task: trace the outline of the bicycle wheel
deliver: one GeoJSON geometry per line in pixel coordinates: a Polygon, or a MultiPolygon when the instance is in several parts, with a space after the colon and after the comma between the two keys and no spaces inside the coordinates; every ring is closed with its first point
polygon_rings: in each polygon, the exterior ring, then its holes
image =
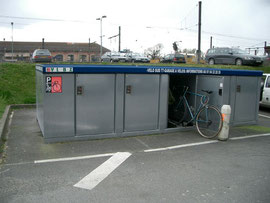
{"type": "Polygon", "coordinates": [[[199,133],[202,137],[209,138],[213,138],[218,135],[221,130],[223,124],[222,120],[222,116],[220,112],[216,107],[212,106],[204,106],[199,112],[196,119],[196,127],[199,133]]]}
{"type": "Polygon", "coordinates": [[[174,116],[175,120],[179,123],[182,123],[184,120],[187,114],[187,107],[185,102],[182,96],[181,98],[180,96],[180,100],[178,104],[174,109],[174,116]]]}

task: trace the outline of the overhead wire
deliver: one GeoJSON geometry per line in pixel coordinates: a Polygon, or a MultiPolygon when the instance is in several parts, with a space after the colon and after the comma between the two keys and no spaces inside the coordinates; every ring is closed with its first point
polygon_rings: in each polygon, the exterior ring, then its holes
{"type": "Polygon", "coordinates": [[[82,23],[87,23],[87,21],[77,20],[69,20],[61,19],[45,18],[39,18],[29,17],[13,16],[0,15],[0,18],[7,18],[14,19],[29,20],[45,21],[50,21],[63,22],[67,22],[82,23]]]}
{"type": "MultiPolygon", "coordinates": [[[[185,16],[185,17],[180,20],[180,28],[178,27],[157,26],[148,26],[145,28],[153,28],[171,30],[176,30],[193,32],[197,32],[197,30],[191,29],[198,26],[198,24],[189,25],[188,27],[187,22],[187,18],[191,16],[191,15],[195,10],[198,6],[198,4],[196,4],[196,6],[189,10],[189,11],[185,16]],[[185,22],[185,26],[181,26],[183,22],[185,22]]],[[[0,18],[6,18],[24,20],[46,21],[63,22],[82,23],[90,23],[91,21],[74,20],[68,19],[47,18],[43,18],[27,17],[16,16],[0,15],[0,18]]],[[[253,38],[240,36],[230,35],[206,31],[202,29],[202,33],[207,34],[213,36],[219,36],[228,38],[232,38],[245,40],[254,41],[258,41],[267,40],[265,39],[257,38],[253,38]]],[[[30,24],[21,23],[17,23],[16,21],[16,24],[21,25],[28,25],[30,24]]],[[[9,24],[11,23],[5,22],[0,22],[0,24],[9,24]]],[[[251,46],[255,46],[260,44],[264,42],[262,42],[251,46]]],[[[116,23],[108,23],[113,25],[116,23]]],[[[130,25],[125,25],[128,26],[132,26],[130,25]]]]}
{"type": "Polygon", "coordinates": [[[197,3],[196,6],[191,8],[187,14],[186,14],[184,18],[180,19],[180,28],[185,27],[187,27],[187,18],[193,13],[195,8],[199,6],[198,5],[197,3]],[[182,27],[183,21],[185,25],[183,26],[182,27]]]}
{"type": "MultiPolygon", "coordinates": [[[[83,23],[90,23],[90,21],[74,20],[59,19],[53,18],[40,18],[28,17],[14,16],[0,15],[0,18],[8,18],[15,19],[28,20],[47,21],[64,22],[83,23]]],[[[201,31],[206,34],[220,36],[232,38],[243,39],[248,40],[252,40],[261,41],[266,39],[256,38],[252,38],[239,36],[229,35],[211,32],[203,30],[201,31]]],[[[157,26],[146,26],[146,28],[152,28],[165,29],[184,30],[188,30],[193,32],[197,32],[196,30],[190,29],[197,26],[199,24],[195,24],[195,25],[180,27],[175,27],[157,26]]],[[[198,5],[197,5],[191,9],[188,13],[180,22],[181,22],[187,18],[198,5]]],[[[18,24],[22,25],[26,25],[28,24],[20,23],[15,23],[18,24]]],[[[5,22],[4,22],[0,22],[2,24],[10,24],[5,22]]],[[[114,25],[114,23],[110,23],[113,25],[114,25]]]]}

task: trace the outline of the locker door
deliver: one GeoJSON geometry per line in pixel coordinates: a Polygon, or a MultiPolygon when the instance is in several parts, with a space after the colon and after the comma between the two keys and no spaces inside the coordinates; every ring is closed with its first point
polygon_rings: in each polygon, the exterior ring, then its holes
{"type": "Polygon", "coordinates": [[[115,92],[115,74],[78,74],[76,77],[76,135],[83,135],[100,134],[113,133],[115,128],[114,124],[115,92]]]}
{"type": "Polygon", "coordinates": [[[236,85],[235,108],[234,121],[237,122],[241,122],[254,121],[256,118],[256,110],[257,112],[256,104],[258,99],[254,93],[258,92],[258,79],[255,77],[246,77],[238,76],[236,79],[236,85]]]}
{"type": "MultiPolygon", "coordinates": [[[[216,76],[207,76],[202,75],[198,76],[198,83],[197,85],[198,89],[198,93],[202,94],[206,94],[200,90],[209,90],[214,92],[209,96],[210,100],[209,99],[209,104],[217,106],[220,109],[223,104],[223,97],[224,91],[220,92],[220,89],[224,89],[220,87],[222,83],[222,87],[223,87],[224,81],[224,77],[216,76]]],[[[198,105],[200,104],[200,100],[198,100],[200,98],[197,98],[197,106],[198,105]]]]}
{"type": "Polygon", "coordinates": [[[153,130],[158,128],[158,121],[159,111],[158,113],[159,105],[159,75],[134,74],[127,74],[125,78],[125,101],[124,106],[124,131],[130,132],[132,131],[153,130]]]}

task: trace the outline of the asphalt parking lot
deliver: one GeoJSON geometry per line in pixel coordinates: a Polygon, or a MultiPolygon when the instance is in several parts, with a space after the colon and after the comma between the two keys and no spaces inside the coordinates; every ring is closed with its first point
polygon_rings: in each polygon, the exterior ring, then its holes
{"type": "Polygon", "coordinates": [[[20,109],[14,111],[10,127],[4,161],[0,166],[0,202],[246,202],[270,202],[270,129],[270,112],[265,110],[260,111],[259,122],[259,127],[252,128],[246,127],[233,127],[230,132],[230,139],[225,142],[201,138],[196,131],[192,128],[182,132],[150,136],[146,136],[63,143],[45,144],[35,118],[35,109],[20,109]]]}

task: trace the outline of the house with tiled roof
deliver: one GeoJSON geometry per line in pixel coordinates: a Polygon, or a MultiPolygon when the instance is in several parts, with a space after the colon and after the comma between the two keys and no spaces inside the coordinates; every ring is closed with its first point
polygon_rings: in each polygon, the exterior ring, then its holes
{"type": "MultiPolygon", "coordinates": [[[[23,42],[13,41],[15,42],[7,41],[0,41],[0,61],[30,61],[32,54],[35,49],[39,49],[43,48],[48,49],[51,53],[54,61],[73,62],[94,62],[99,60],[100,56],[100,45],[96,43],[80,43],[58,42],[44,42],[46,43],[38,42],[23,42]]],[[[102,46],[102,52],[104,53],[110,51],[110,50],[102,46]]]]}

